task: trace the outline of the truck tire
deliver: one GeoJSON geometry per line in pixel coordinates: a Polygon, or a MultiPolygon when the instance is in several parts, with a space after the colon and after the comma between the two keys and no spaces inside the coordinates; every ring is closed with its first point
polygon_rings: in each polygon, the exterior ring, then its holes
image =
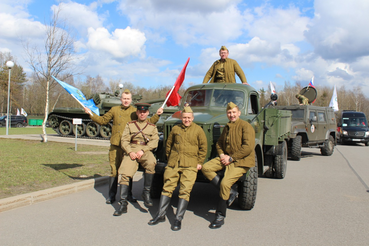
{"type": "Polygon", "coordinates": [[[291,140],[291,147],[290,156],[292,160],[295,160],[299,161],[301,158],[302,140],[302,136],[301,135],[297,135],[296,137],[291,140]]]}
{"type": "Polygon", "coordinates": [[[331,136],[329,136],[329,139],[328,139],[324,142],[323,147],[320,148],[321,152],[322,155],[327,156],[331,156],[333,154],[334,148],[334,138],[331,136]]]}
{"type": "Polygon", "coordinates": [[[369,142],[365,142],[365,146],[369,146],[369,142]]]}
{"type": "Polygon", "coordinates": [[[282,148],[280,154],[277,154],[274,159],[274,166],[273,164],[274,170],[274,177],[279,179],[283,179],[285,177],[287,168],[287,160],[288,150],[286,141],[284,141],[277,146],[280,148],[282,148]]]}
{"type": "Polygon", "coordinates": [[[150,192],[151,197],[155,199],[158,198],[160,198],[163,186],[163,174],[159,174],[155,173],[152,184],[150,192]]]}
{"type": "Polygon", "coordinates": [[[254,206],[256,199],[257,192],[258,174],[257,166],[258,162],[257,157],[255,157],[255,167],[250,168],[247,175],[246,179],[243,181],[238,183],[238,191],[239,193],[238,198],[238,202],[241,209],[247,210],[251,210],[254,206]]]}
{"type": "Polygon", "coordinates": [[[60,123],[59,128],[59,129],[61,136],[68,136],[72,131],[73,126],[71,122],[68,120],[64,120],[60,123]]]}

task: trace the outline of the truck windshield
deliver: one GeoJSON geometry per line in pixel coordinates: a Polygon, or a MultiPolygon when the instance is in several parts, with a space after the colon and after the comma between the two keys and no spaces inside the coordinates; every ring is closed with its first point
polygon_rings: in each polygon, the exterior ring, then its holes
{"type": "Polygon", "coordinates": [[[226,108],[228,103],[231,102],[235,103],[240,109],[243,108],[245,95],[243,91],[228,90],[222,89],[216,89],[212,90],[206,89],[208,90],[194,90],[189,92],[186,97],[186,102],[192,107],[207,107],[226,108]]]}
{"type": "Polygon", "coordinates": [[[365,117],[347,117],[342,118],[342,125],[343,127],[347,126],[351,127],[349,126],[367,127],[368,125],[365,117]]]}

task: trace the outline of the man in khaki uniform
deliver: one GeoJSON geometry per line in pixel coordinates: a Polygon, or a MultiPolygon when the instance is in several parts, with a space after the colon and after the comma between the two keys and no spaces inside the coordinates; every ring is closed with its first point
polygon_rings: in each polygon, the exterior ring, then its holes
{"type": "Polygon", "coordinates": [[[149,221],[148,225],[154,225],[165,221],[165,215],[171,199],[173,191],[175,190],[178,184],[178,180],[180,182],[179,197],[175,221],[171,228],[172,230],[177,231],[181,229],[181,223],[190,198],[190,194],[196,179],[198,170],[200,170],[205,159],[207,151],[207,141],[206,136],[202,128],[196,124],[192,122],[194,119],[193,113],[190,107],[184,107],[181,116],[182,124],[174,126],[167,140],[166,147],[166,154],[168,159],[168,163],[164,175],[164,185],[159,204],[159,210],[157,214],[153,219],[149,221]]]}
{"type": "MultiPolygon", "coordinates": [[[[110,141],[111,144],[109,150],[109,159],[111,170],[111,175],[109,179],[109,193],[106,202],[108,204],[114,203],[117,191],[118,177],[118,170],[121,164],[123,155],[123,151],[121,147],[121,139],[126,123],[137,119],[136,111],[135,107],[131,105],[132,99],[132,95],[128,89],[125,89],[121,96],[121,101],[122,105],[112,107],[107,113],[102,116],[99,116],[95,114],[89,109],[86,106],[84,109],[87,114],[89,114],[91,119],[101,125],[106,125],[113,119],[112,134],[110,141]]],[[[159,118],[163,111],[160,107],[157,111],[157,114],[150,118],[149,121],[154,124],[159,120],[159,118]]],[[[129,197],[129,201],[136,202],[136,199],[132,197],[132,184],[131,187],[129,197]]]]}
{"type": "Polygon", "coordinates": [[[224,46],[223,45],[219,51],[220,59],[214,62],[213,64],[206,74],[203,80],[203,83],[207,83],[211,79],[210,83],[236,83],[235,74],[235,72],[240,79],[243,84],[248,84],[244,72],[236,61],[230,58],[228,58],[229,53],[228,49],[224,46]]]}
{"type": "Polygon", "coordinates": [[[246,121],[239,119],[241,112],[236,104],[230,102],[227,106],[227,116],[229,120],[220,137],[217,142],[216,147],[219,157],[213,159],[204,164],[202,170],[204,176],[220,189],[220,196],[216,211],[216,217],[209,227],[213,229],[221,227],[224,223],[224,219],[226,215],[227,201],[229,206],[232,203],[236,197],[237,193],[231,190],[232,185],[250,169],[250,168],[255,166],[255,154],[254,150],[255,144],[255,133],[253,127],[246,121]],[[221,181],[216,172],[224,169],[225,170],[223,179],[221,181]]]}
{"type": "Polygon", "coordinates": [[[138,168],[140,163],[145,170],[144,175],[144,187],[142,196],[145,206],[149,207],[153,205],[150,195],[151,186],[155,172],[156,159],[151,151],[157,148],[159,139],[157,128],[154,124],[150,123],[147,119],[150,104],[144,103],[136,103],[137,109],[136,114],[139,119],[127,123],[121,138],[121,146],[124,151],[123,159],[118,171],[119,177],[119,183],[121,187],[121,198],[119,204],[121,205],[119,209],[114,212],[114,216],[119,216],[122,214],[127,212],[127,204],[130,180],[131,181],[138,168]]]}

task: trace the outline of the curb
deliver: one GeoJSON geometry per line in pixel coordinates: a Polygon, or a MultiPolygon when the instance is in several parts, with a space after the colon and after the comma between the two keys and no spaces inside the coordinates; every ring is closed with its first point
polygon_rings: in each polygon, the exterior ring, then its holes
{"type": "Polygon", "coordinates": [[[35,203],[47,200],[61,196],[81,191],[105,184],[108,182],[108,176],[104,177],[101,177],[93,179],[82,181],[71,184],[61,186],[43,190],[11,197],[2,199],[0,199],[0,213],[9,210],[25,206],[31,205],[35,203]]]}

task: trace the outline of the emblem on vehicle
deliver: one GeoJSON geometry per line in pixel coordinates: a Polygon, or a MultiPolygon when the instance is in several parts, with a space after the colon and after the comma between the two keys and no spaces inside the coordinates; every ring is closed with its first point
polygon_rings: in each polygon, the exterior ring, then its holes
{"type": "Polygon", "coordinates": [[[311,125],[311,131],[313,134],[315,130],[315,126],[313,125],[311,125]]]}

